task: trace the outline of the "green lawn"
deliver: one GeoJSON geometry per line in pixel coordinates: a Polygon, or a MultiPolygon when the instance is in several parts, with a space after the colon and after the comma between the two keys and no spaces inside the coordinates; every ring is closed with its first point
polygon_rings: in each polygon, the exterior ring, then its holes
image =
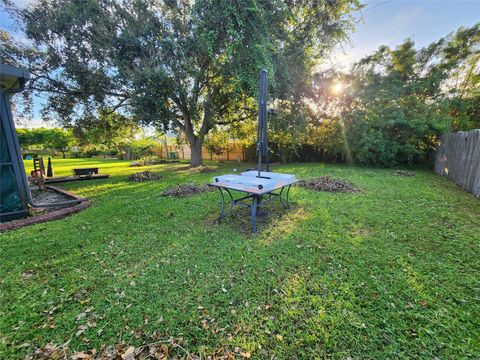
{"type": "Polygon", "coordinates": [[[69,347],[74,352],[123,343],[135,346],[171,338],[183,347],[171,348],[174,353],[210,354],[217,350],[250,352],[252,358],[279,359],[306,358],[480,358],[480,201],[433,172],[418,169],[416,177],[397,177],[389,170],[350,167],[345,165],[293,164],[276,167],[276,171],[291,172],[302,178],[329,175],[353,181],[363,192],[356,194],[315,193],[296,187],[290,192],[293,208],[289,213],[278,208],[270,218],[260,219],[258,235],[250,235],[247,210],[237,208],[234,215],[218,226],[213,223],[219,208],[219,194],[214,192],[181,199],[160,197],[160,191],[179,183],[206,183],[213,175],[245,168],[245,164],[222,165],[216,173],[204,174],[185,170],[185,164],[149,166],[164,173],[164,180],[140,184],[124,181],[127,175],[143,169],[128,167],[128,162],[97,159],[60,160],[54,159],[55,175],[69,175],[73,166],[99,166],[103,172],[113,175],[108,179],[61,184],[64,188],[92,199],[93,207],[62,220],[28,227],[0,235],[0,359],[21,358],[48,343],[60,344],[70,340],[69,347]]]}

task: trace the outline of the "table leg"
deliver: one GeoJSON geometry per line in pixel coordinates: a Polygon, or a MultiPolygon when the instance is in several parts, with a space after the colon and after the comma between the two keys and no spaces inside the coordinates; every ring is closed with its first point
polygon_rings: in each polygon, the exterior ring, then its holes
{"type": "Polygon", "coordinates": [[[255,234],[256,232],[256,222],[257,204],[257,196],[253,196],[252,198],[251,209],[252,225],[252,229],[255,234]]]}
{"type": "Polygon", "coordinates": [[[290,190],[292,185],[289,185],[287,189],[286,197],[286,201],[287,209],[290,209],[291,208],[289,202],[289,196],[290,190]]]}
{"type": "Polygon", "coordinates": [[[286,192],[285,201],[283,201],[282,197],[285,187],[282,188],[279,195],[280,201],[283,207],[287,209],[290,209],[289,198],[289,194],[291,186],[292,185],[288,185],[286,192]]]}
{"type": "Polygon", "coordinates": [[[221,194],[222,201],[220,214],[219,215],[216,221],[218,223],[226,217],[231,211],[233,207],[234,203],[233,197],[229,190],[227,189],[218,188],[221,194]],[[225,198],[224,191],[228,194],[230,198],[228,211],[227,209],[226,211],[225,201],[226,203],[225,198]]]}

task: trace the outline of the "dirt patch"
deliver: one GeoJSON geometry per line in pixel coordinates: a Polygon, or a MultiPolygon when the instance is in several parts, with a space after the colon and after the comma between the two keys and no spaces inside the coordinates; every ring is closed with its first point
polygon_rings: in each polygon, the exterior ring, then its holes
{"type": "Polygon", "coordinates": [[[396,169],[398,170],[393,171],[393,175],[398,176],[405,176],[407,177],[414,176],[417,174],[413,171],[406,170],[402,170],[396,169]]]}
{"type": "Polygon", "coordinates": [[[11,230],[34,224],[40,223],[63,218],[69,215],[80,211],[90,206],[92,204],[89,200],[68,192],[62,189],[52,186],[48,186],[45,190],[32,189],[31,191],[33,200],[37,204],[52,204],[64,201],[73,200],[78,200],[78,203],[68,204],[59,206],[30,209],[28,217],[7,222],[0,224],[0,232],[11,230]]]}
{"type": "Polygon", "coordinates": [[[147,171],[140,172],[130,175],[128,178],[129,181],[142,182],[162,179],[162,176],[157,172],[152,172],[147,170],[147,171]]]}
{"type": "MultiPolygon", "coordinates": [[[[60,192],[48,188],[44,190],[32,190],[31,192],[34,203],[48,204],[57,203],[65,201],[72,200],[72,197],[60,192]]],[[[57,208],[73,206],[71,204],[67,205],[57,207],[57,208]]],[[[54,207],[49,209],[55,209],[54,207]]]]}
{"type": "Polygon", "coordinates": [[[304,180],[299,182],[299,186],[310,190],[317,191],[333,192],[352,193],[356,193],[360,191],[353,183],[340,179],[333,178],[329,176],[323,176],[308,180],[304,180]]]}
{"type": "Polygon", "coordinates": [[[214,191],[215,189],[206,185],[186,184],[182,184],[166,190],[161,193],[162,196],[169,197],[183,197],[196,195],[201,193],[214,191]]]}

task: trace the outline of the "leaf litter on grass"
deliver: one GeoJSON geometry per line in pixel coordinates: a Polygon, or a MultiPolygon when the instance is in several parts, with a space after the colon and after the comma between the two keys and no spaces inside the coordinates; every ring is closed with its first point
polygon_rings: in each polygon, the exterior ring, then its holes
{"type": "Polygon", "coordinates": [[[55,360],[59,359],[82,360],[124,360],[147,359],[167,360],[171,358],[176,359],[184,359],[197,360],[205,358],[224,360],[237,359],[245,359],[251,357],[251,353],[237,346],[233,350],[228,346],[223,346],[208,350],[205,348],[201,353],[189,352],[188,343],[183,338],[175,339],[173,337],[161,338],[157,336],[153,336],[151,342],[140,346],[135,347],[122,342],[114,346],[110,346],[102,345],[98,351],[94,348],[86,351],[73,351],[69,346],[70,341],[60,345],[49,343],[41,348],[37,348],[32,354],[26,356],[24,360],[33,360],[42,359],[55,360]]]}
{"type": "Polygon", "coordinates": [[[299,186],[310,190],[317,191],[334,192],[351,193],[355,193],[360,192],[360,189],[356,187],[353,183],[340,179],[330,177],[329,175],[323,176],[307,180],[303,180],[299,182],[299,186]]]}
{"type": "Polygon", "coordinates": [[[161,196],[168,197],[184,197],[196,195],[201,193],[214,191],[215,189],[210,187],[207,185],[185,184],[181,184],[168,189],[167,189],[161,193],[161,196]]]}
{"type": "Polygon", "coordinates": [[[175,170],[178,171],[182,172],[187,171],[193,174],[194,173],[209,173],[213,172],[217,170],[218,166],[214,167],[208,166],[209,165],[196,166],[189,165],[181,167],[180,167],[175,170]]]}
{"type": "Polygon", "coordinates": [[[146,181],[159,180],[163,178],[161,174],[157,172],[147,171],[149,170],[141,172],[140,172],[130,175],[128,178],[129,181],[142,182],[146,181]]]}
{"type": "Polygon", "coordinates": [[[398,176],[402,176],[407,177],[414,176],[417,174],[413,171],[405,170],[403,170],[398,169],[393,171],[393,175],[398,176]]]}

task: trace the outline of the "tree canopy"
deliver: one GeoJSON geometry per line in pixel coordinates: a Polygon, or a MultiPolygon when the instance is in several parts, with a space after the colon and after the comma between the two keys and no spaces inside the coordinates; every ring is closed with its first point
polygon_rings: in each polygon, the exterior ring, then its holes
{"type": "MultiPolygon", "coordinates": [[[[355,64],[349,74],[330,73],[330,79],[335,78],[349,85],[342,94],[333,96],[328,92],[322,96],[323,106],[322,110],[328,113],[328,109],[336,111],[337,116],[330,111],[329,116],[336,116],[342,120],[345,131],[345,144],[351,152],[355,161],[367,165],[392,166],[402,164],[426,162],[429,153],[434,149],[439,134],[452,130],[467,130],[480,127],[479,98],[480,84],[480,23],[469,28],[463,28],[423,48],[417,49],[413,41],[408,39],[394,49],[384,46],[355,64]]],[[[325,81],[325,77],[318,77],[320,85],[325,81]]]]}
{"type": "Polygon", "coordinates": [[[10,5],[10,9],[24,25],[27,38],[34,42],[34,50],[12,50],[13,56],[27,62],[32,75],[30,89],[49,94],[44,113],[55,117],[63,123],[78,124],[86,118],[94,118],[99,108],[128,113],[140,124],[150,124],[162,130],[177,128],[183,131],[192,149],[192,165],[201,164],[201,146],[206,135],[214,126],[256,116],[250,99],[256,96],[259,70],[265,68],[269,69],[272,95],[281,98],[298,97],[307,83],[315,63],[338,41],[344,39],[353,25],[352,12],[360,7],[358,0],[311,0],[297,1],[283,0],[257,1],[252,0],[224,1],[87,0],[81,2],[70,0],[40,0],[31,8],[20,10],[10,5]]]}
{"type": "Polygon", "coordinates": [[[60,128],[35,128],[31,129],[25,128],[19,128],[17,130],[17,134],[21,146],[25,149],[34,147],[41,148],[50,148],[62,152],[64,158],[67,150],[75,143],[75,139],[73,135],[72,131],[65,130],[60,128]]]}

